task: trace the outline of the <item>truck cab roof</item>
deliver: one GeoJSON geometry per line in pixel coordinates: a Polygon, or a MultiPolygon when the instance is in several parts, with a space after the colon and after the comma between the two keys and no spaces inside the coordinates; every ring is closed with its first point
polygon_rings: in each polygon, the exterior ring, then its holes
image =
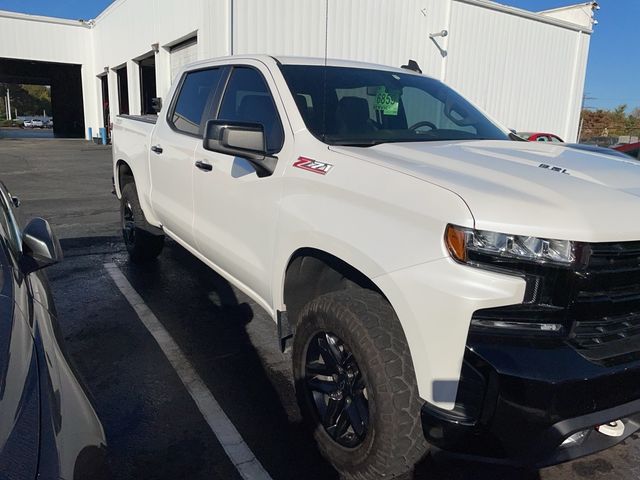
{"type": "Polygon", "coordinates": [[[273,61],[283,65],[298,65],[344,67],[368,69],[391,71],[395,71],[406,74],[414,74],[419,75],[418,73],[408,69],[373,63],[331,58],[317,57],[268,55],[264,54],[245,54],[238,55],[219,57],[200,61],[189,64],[185,66],[185,70],[189,70],[199,66],[227,61],[250,60],[256,60],[265,63],[269,63],[273,61]]]}

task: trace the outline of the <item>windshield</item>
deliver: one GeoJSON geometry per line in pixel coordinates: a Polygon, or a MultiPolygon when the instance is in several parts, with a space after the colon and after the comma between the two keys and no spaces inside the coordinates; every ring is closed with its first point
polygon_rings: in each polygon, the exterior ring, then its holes
{"type": "Polygon", "coordinates": [[[328,144],[367,146],[391,142],[492,139],[509,140],[508,135],[490,121],[461,96],[439,81],[424,76],[389,71],[357,68],[298,65],[282,65],[281,69],[307,127],[317,137],[328,144]]]}

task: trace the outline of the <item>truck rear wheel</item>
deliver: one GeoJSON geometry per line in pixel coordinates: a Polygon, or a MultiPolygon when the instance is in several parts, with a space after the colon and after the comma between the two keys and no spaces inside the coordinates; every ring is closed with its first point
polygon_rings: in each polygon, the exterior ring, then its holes
{"type": "Polygon", "coordinates": [[[142,262],[150,260],[157,257],[162,251],[164,244],[164,235],[160,234],[155,234],[150,232],[154,227],[147,222],[139,202],[135,183],[131,182],[124,185],[122,191],[120,212],[124,242],[130,258],[134,262],[142,262]]]}
{"type": "Polygon", "coordinates": [[[412,361],[403,330],[392,308],[382,296],[372,291],[357,288],[325,294],[308,303],[301,312],[293,344],[293,365],[298,403],[305,419],[310,425],[321,452],[346,479],[357,480],[407,477],[428,449],[423,435],[420,420],[420,404],[412,361]]]}

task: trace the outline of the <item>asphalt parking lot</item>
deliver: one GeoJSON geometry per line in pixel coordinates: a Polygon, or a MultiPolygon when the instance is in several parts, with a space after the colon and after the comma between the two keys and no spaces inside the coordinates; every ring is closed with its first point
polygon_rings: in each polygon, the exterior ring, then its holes
{"type": "MultiPolygon", "coordinates": [[[[224,440],[216,436],[177,371],[141,319],[140,312],[115,282],[112,271],[122,275],[180,351],[181,357],[228,418],[268,475],[272,479],[336,479],[337,474],[322,458],[301,424],[289,375],[289,358],[277,349],[275,325],[263,310],[172,241],[157,261],[143,267],[130,264],[119,236],[118,203],[111,193],[111,149],[77,140],[0,139],[0,178],[23,202],[19,210],[22,222],[35,215],[47,218],[62,241],[66,260],[48,270],[60,322],[70,356],[89,387],[109,441],[109,458],[115,479],[242,479],[225,449],[224,440]]],[[[640,479],[640,440],[635,436],[624,444],[595,456],[535,472],[526,472],[429,457],[418,467],[418,479],[640,479]]]]}

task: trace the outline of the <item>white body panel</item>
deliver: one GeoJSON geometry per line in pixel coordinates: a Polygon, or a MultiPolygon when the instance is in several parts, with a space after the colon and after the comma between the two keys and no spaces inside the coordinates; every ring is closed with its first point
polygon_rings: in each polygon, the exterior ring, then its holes
{"type": "MultiPolygon", "coordinates": [[[[191,69],[238,63],[258,68],[266,78],[284,126],[286,140],[273,175],[259,178],[245,160],[204,150],[199,139],[170,131],[163,111],[153,133],[150,125],[118,117],[114,134],[114,162],[126,161],[134,173],[142,206],[151,224],[164,225],[166,232],[273,314],[286,308],[283,302],[284,277],[291,257],[300,248],[315,248],[335,255],[369,277],[387,297],[397,313],[409,343],[421,397],[443,408],[453,408],[472,313],[479,309],[519,303],[524,298],[525,283],[523,279],[460,265],[450,259],[442,237],[448,223],[515,234],[584,241],[639,240],[640,220],[623,213],[640,206],[640,167],[635,163],[557,146],[523,142],[482,141],[385,144],[374,147],[329,147],[310,135],[273,57],[232,57],[190,65],[191,69]],[[330,164],[334,167],[324,176],[292,166],[300,155],[330,164]],[[147,153],[151,143],[162,140],[164,168],[158,166],[155,155],[147,153]],[[194,160],[206,160],[214,169],[206,173],[194,167],[194,160]],[[566,169],[566,174],[539,167],[541,163],[566,169]]],[[[281,58],[284,63],[317,64],[322,60],[281,58]]],[[[336,65],[351,65],[342,61],[331,61],[336,65]]]]}
{"type": "Polygon", "coordinates": [[[149,150],[149,168],[152,188],[150,194],[150,202],[154,216],[163,225],[167,225],[174,234],[187,243],[193,244],[194,240],[192,231],[194,212],[192,190],[193,192],[193,178],[192,171],[194,163],[194,152],[201,140],[194,137],[182,134],[171,129],[166,121],[158,121],[151,137],[151,147],[162,148],[162,153],[156,153],[149,150]]]}

